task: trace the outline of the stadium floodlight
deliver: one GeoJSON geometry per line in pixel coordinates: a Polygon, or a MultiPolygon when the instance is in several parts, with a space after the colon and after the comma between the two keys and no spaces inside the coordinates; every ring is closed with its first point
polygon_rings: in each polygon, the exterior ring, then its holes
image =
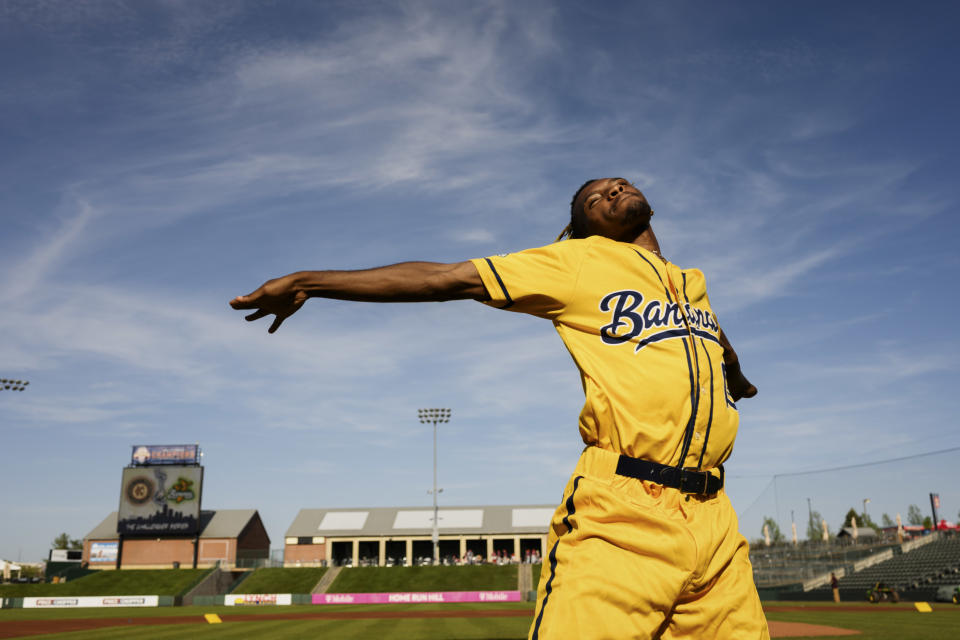
{"type": "Polygon", "coordinates": [[[0,378],[0,391],[6,390],[23,392],[30,383],[29,381],[23,380],[6,379],[0,378]]]}
{"type": "Polygon", "coordinates": [[[438,494],[443,489],[437,487],[437,424],[450,422],[451,410],[447,408],[418,409],[419,421],[424,424],[432,423],[434,427],[433,446],[433,488],[432,492],[434,513],[433,518],[432,538],[433,546],[433,566],[439,565],[439,542],[438,519],[438,494]]]}

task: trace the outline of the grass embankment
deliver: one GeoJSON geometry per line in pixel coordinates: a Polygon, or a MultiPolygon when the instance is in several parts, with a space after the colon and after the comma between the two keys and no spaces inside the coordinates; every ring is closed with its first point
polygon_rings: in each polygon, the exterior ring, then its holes
{"type": "Polygon", "coordinates": [[[342,570],[326,592],[331,593],[404,592],[433,591],[500,590],[517,590],[518,572],[517,565],[498,566],[492,565],[478,565],[457,567],[440,566],[406,567],[370,567],[346,568],[342,570]]]}
{"type": "Polygon", "coordinates": [[[142,570],[100,571],[66,583],[54,584],[16,584],[0,585],[0,597],[56,597],[112,595],[164,595],[175,596],[184,594],[211,571],[207,569],[181,569],[179,570],[142,570]]]}
{"type": "Polygon", "coordinates": [[[328,569],[324,568],[262,568],[255,571],[238,585],[231,593],[240,594],[310,593],[328,569]]]}

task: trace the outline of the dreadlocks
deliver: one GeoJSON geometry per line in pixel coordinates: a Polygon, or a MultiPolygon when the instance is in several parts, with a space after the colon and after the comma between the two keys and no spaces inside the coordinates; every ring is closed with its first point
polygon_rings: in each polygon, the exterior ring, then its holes
{"type": "Polygon", "coordinates": [[[583,211],[582,207],[577,207],[577,199],[585,188],[598,179],[590,179],[583,183],[573,196],[570,207],[571,213],[571,218],[568,224],[557,238],[557,242],[567,237],[574,239],[580,239],[587,237],[586,226],[586,222],[583,215],[583,211]]]}

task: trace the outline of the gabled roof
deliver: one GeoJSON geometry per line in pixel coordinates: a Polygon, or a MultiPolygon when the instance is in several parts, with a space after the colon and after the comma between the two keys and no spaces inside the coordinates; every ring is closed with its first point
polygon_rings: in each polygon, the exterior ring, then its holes
{"type": "MultiPolygon", "coordinates": [[[[302,509],[286,531],[285,537],[350,537],[411,536],[429,535],[432,531],[433,519],[433,507],[383,507],[377,508],[327,509],[302,509]]],[[[443,507],[439,509],[439,530],[441,534],[513,535],[522,534],[546,534],[557,505],[500,505],[496,506],[469,506],[443,507]]]]}
{"type": "MultiPolygon", "coordinates": [[[[858,537],[876,537],[877,535],[876,531],[870,527],[857,527],[858,537]]],[[[837,535],[839,537],[848,536],[853,537],[854,527],[844,527],[837,535]]]]}
{"type": "MultiPolygon", "coordinates": [[[[200,523],[201,529],[200,538],[237,538],[252,520],[259,517],[257,509],[223,509],[221,510],[202,510],[200,516],[200,523]]],[[[118,515],[115,510],[85,536],[84,539],[104,540],[117,539],[117,525],[118,515]]]]}

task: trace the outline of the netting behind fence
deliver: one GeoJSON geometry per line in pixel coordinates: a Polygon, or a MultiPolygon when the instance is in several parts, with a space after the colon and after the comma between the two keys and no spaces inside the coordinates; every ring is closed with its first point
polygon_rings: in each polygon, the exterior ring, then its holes
{"type": "Polygon", "coordinates": [[[938,518],[953,523],[957,521],[960,503],[960,447],[944,451],[843,467],[756,477],[727,475],[728,492],[738,512],[741,532],[751,541],[753,547],[765,546],[764,523],[773,542],[790,542],[793,536],[792,525],[796,525],[798,542],[823,543],[823,520],[827,523],[828,545],[854,553],[853,547],[869,548],[893,542],[896,538],[896,517],[899,513],[909,536],[911,527],[933,519],[930,497],[931,492],[939,495],[938,518]],[[850,538],[851,531],[841,533],[847,513],[852,509],[857,513],[857,541],[850,538]]]}

